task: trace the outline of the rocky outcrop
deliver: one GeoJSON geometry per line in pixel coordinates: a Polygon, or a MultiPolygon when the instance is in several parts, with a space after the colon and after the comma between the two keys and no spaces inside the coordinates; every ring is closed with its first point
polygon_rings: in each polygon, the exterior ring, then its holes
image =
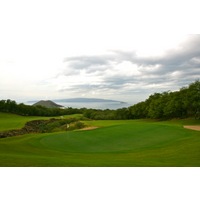
{"type": "Polygon", "coordinates": [[[53,119],[45,120],[35,120],[27,122],[23,128],[21,129],[10,130],[6,131],[0,132],[0,138],[3,138],[8,137],[21,135],[33,133],[44,133],[53,132],[56,130],[71,130],[81,128],[85,127],[84,126],[84,124],[76,119],[72,118],[66,119],[59,119],[51,118],[53,119]]]}
{"type": "Polygon", "coordinates": [[[0,132],[0,138],[2,138],[14,136],[26,134],[32,133],[36,133],[40,132],[41,126],[47,124],[56,120],[57,119],[52,119],[48,120],[37,120],[31,121],[26,123],[24,127],[21,129],[10,130],[6,131],[0,132]]]}

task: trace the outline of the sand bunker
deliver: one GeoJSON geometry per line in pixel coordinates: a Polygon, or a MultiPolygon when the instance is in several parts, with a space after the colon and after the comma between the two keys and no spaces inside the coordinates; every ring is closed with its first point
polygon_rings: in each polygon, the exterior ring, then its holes
{"type": "Polygon", "coordinates": [[[194,126],[184,126],[184,128],[193,130],[200,131],[200,125],[196,126],[198,125],[194,126]]]}
{"type": "Polygon", "coordinates": [[[87,127],[83,128],[78,130],[91,130],[99,128],[97,127],[87,127]]]}

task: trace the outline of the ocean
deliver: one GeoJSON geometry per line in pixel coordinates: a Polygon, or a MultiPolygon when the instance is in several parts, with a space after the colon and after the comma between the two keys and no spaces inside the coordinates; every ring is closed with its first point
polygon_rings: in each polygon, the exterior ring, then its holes
{"type": "Polygon", "coordinates": [[[54,102],[67,108],[67,107],[78,108],[85,108],[100,109],[104,110],[105,109],[117,110],[116,109],[132,106],[131,105],[127,103],[113,102],[60,102],[54,101],[54,102]]]}

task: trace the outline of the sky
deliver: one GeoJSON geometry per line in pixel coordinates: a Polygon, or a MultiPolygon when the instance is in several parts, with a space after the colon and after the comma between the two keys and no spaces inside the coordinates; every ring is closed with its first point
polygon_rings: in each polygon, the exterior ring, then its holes
{"type": "Polygon", "coordinates": [[[16,1],[12,0],[0,1],[0,99],[12,99],[18,102],[25,102],[31,100],[61,99],[78,97],[111,99],[133,103],[145,100],[151,94],[157,92],[174,91],[191,83],[200,78],[200,37],[198,28],[199,11],[195,1],[160,1],[156,0],[148,1],[142,0],[138,1],[130,0],[61,0],[37,0],[33,1],[21,0],[16,1]]]}

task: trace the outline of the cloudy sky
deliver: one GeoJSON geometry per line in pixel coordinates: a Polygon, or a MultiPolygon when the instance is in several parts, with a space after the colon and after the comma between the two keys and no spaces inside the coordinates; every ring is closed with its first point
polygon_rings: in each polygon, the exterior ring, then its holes
{"type": "Polygon", "coordinates": [[[31,100],[83,97],[113,99],[133,103],[144,100],[153,92],[174,91],[200,78],[200,34],[194,27],[199,27],[194,19],[199,19],[199,11],[193,0],[181,2],[177,1],[161,1],[155,0],[151,1],[111,0],[48,0],[37,0],[33,1],[21,0],[16,1],[12,0],[0,1],[0,99],[13,99],[19,102],[31,100]]]}

